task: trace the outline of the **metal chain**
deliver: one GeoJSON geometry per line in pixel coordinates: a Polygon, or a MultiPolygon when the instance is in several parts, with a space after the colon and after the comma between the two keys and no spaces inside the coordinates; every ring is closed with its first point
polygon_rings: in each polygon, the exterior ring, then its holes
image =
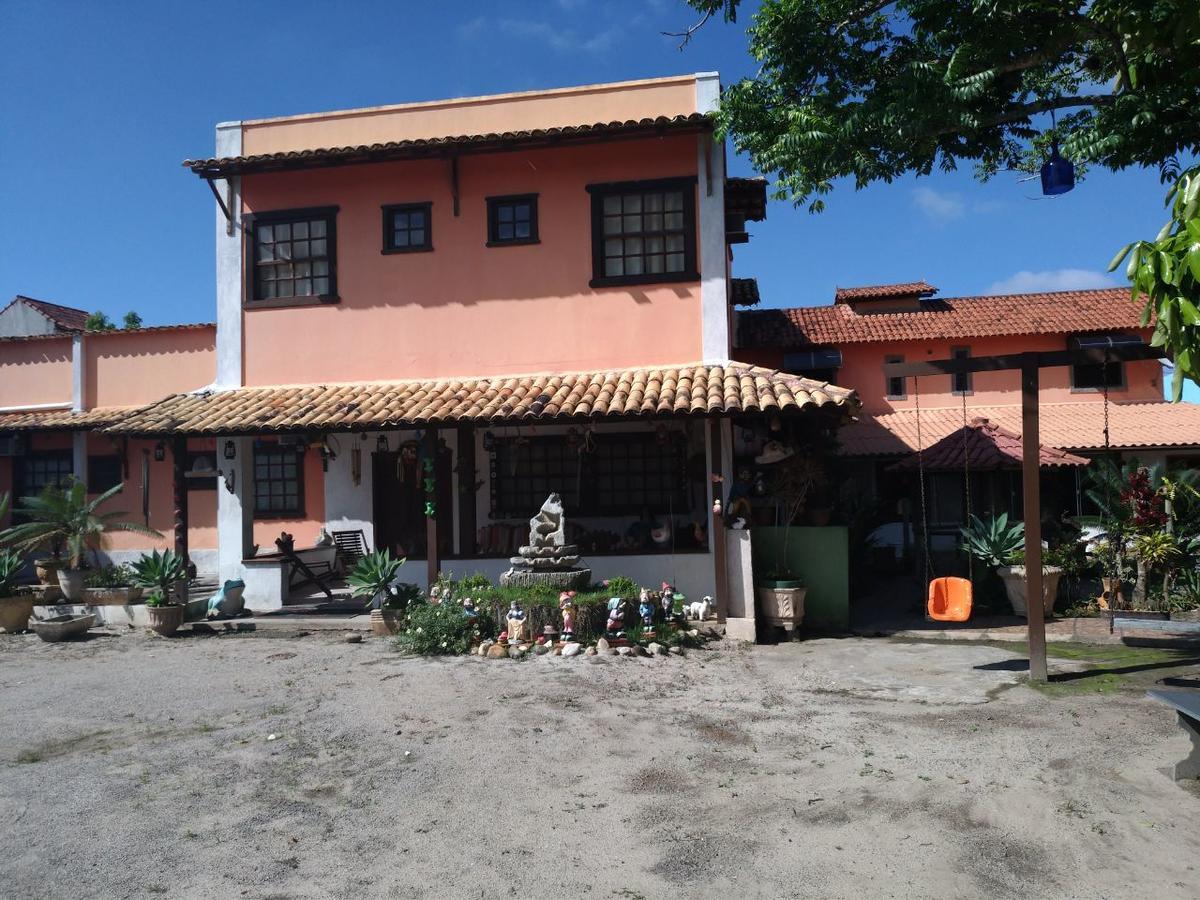
{"type": "MultiPolygon", "coordinates": [[[[963,429],[962,433],[964,472],[966,519],[965,525],[969,528],[971,524],[972,507],[969,459],[969,433],[968,428],[966,394],[964,390],[961,394],[963,429]]],[[[973,582],[973,556],[968,552],[968,579],[973,582]]]]}
{"type": "Polygon", "coordinates": [[[919,378],[913,375],[917,439],[917,449],[922,529],[922,544],[924,560],[925,579],[927,584],[931,579],[932,569],[930,557],[930,547],[928,531],[928,522],[925,480],[925,471],[923,457],[923,444],[921,426],[920,407],[919,378]]]}

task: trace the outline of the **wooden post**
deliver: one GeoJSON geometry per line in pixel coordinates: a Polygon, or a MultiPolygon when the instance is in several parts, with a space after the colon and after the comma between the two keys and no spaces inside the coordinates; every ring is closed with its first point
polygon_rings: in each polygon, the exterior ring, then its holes
{"type": "Polygon", "coordinates": [[[438,522],[437,517],[441,511],[436,509],[437,493],[438,430],[433,427],[427,427],[424,434],[422,461],[421,465],[423,484],[425,479],[432,479],[433,490],[425,490],[426,503],[434,505],[434,515],[426,517],[427,531],[427,572],[428,586],[432,587],[437,580],[440,571],[438,522]]]}
{"type": "Polygon", "coordinates": [[[716,500],[724,501],[724,486],[721,480],[723,470],[722,463],[721,418],[711,418],[709,422],[709,443],[711,459],[710,495],[709,502],[712,509],[710,532],[710,541],[714,557],[715,599],[718,622],[722,624],[726,622],[728,611],[727,538],[724,520],[724,508],[716,512],[716,500]]]}
{"type": "Polygon", "coordinates": [[[1031,354],[1021,368],[1022,404],[1022,467],[1025,544],[1026,590],[1030,680],[1044,683],[1048,678],[1045,628],[1043,608],[1043,587],[1041,529],[1039,405],[1039,370],[1036,357],[1031,354]]]}
{"type": "Polygon", "coordinates": [[[457,466],[459,490],[458,497],[459,547],[459,555],[466,557],[476,556],[477,505],[475,428],[468,424],[460,424],[457,430],[457,466]]]}
{"type": "MultiPolygon", "coordinates": [[[[187,439],[183,436],[175,436],[172,441],[173,499],[173,526],[174,552],[183,562],[185,568],[190,565],[188,535],[188,494],[185,474],[187,470],[187,439]]],[[[186,581],[183,589],[186,602],[186,581]]]]}

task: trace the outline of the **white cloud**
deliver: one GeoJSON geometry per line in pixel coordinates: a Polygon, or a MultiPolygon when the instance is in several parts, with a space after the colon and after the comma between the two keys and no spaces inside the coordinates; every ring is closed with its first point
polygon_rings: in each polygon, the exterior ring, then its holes
{"type": "Polygon", "coordinates": [[[913,200],[918,209],[931,219],[940,222],[946,222],[960,218],[966,214],[967,208],[966,204],[960,195],[952,193],[942,193],[927,187],[918,187],[913,190],[913,200]]]}
{"type": "Polygon", "coordinates": [[[989,294],[1004,294],[1076,290],[1111,287],[1118,284],[1110,274],[1098,271],[1070,268],[1056,270],[1036,271],[1022,270],[1005,279],[993,283],[985,293],[989,294]]]}
{"type": "Polygon", "coordinates": [[[520,19],[503,19],[498,22],[499,31],[513,37],[524,38],[541,43],[559,53],[575,53],[579,52],[600,53],[612,48],[621,31],[615,26],[583,34],[571,28],[558,28],[544,21],[520,19]]]}
{"type": "Polygon", "coordinates": [[[478,16],[459,25],[456,30],[459,38],[463,40],[472,40],[480,36],[485,32],[488,22],[486,17],[482,16],[478,16]]]}

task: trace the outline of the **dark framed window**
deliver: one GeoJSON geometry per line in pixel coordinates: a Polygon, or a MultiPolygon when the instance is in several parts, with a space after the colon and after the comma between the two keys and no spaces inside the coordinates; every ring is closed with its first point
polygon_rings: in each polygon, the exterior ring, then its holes
{"type": "MultiPolygon", "coordinates": [[[[973,392],[973,381],[971,373],[956,373],[951,376],[952,395],[967,395],[973,392]]],[[[966,347],[953,347],[951,351],[951,358],[957,360],[965,360],[970,358],[970,349],[966,347]]]]}
{"type": "Polygon", "coordinates": [[[123,461],[120,456],[112,455],[104,456],[88,456],[87,488],[89,493],[101,493],[123,483],[123,461]]]}
{"type": "Polygon", "coordinates": [[[432,202],[388,205],[383,206],[383,253],[388,254],[432,251],[432,202]]]}
{"type": "Polygon", "coordinates": [[[188,491],[216,489],[218,472],[216,451],[188,451],[186,457],[186,467],[185,478],[188,491]]]}
{"type": "Polygon", "coordinates": [[[296,448],[272,444],[262,444],[254,448],[254,506],[256,519],[302,517],[304,513],[304,501],[303,452],[296,448]]]}
{"type": "MultiPolygon", "coordinates": [[[[905,378],[900,376],[888,376],[886,380],[885,388],[886,392],[886,399],[895,400],[902,400],[907,399],[905,383],[905,378]]],[[[903,363],[905,358],[901,355],[887,355],[885,358],[885,363],[903,363]]]]}
{"type": "Polygon", "coordinates": [[[592,185],[587,187],[592,196],[593,287],[600,286],[697,280],[695,192],[696,179],[690,177],[652,181],[592,185]]]}
{"type": "Polygon", "coordinates": [[[525,439],[498,438],[491,454],[491,502],[493,518],[528,518],[530,509],[537,510],[550,492],[559,492],[569,513],[577,515],[683,515],[689,511],[686,487],[687,443],[682,434],[672,433],[665,443],[652,433],[596,435],[594,449],[582,454],[562,436],[525,439]]]}
{"type": "Polygon", "coordinates": [[[281,306],[336,301],[336,207],[317,208],[254,214],[245,218],[250,246],[247,293],[248,304],[281,306]]]}
{"type": "Polygon", "coordinates": [[[487,246],[505,246],[538,243],[537,194],[532,194],[492,197],[487,198],[488,230],[487,246]]]}
{"type": "Polygon", "coordinates": [[[1101,363],[1078,364],[1071,366],[1071,389],[1077,391],[1102,391],[1106,385],[1110,390],[1125,388],[1125,368],[1123,363],[1114,361],[1107,364],[1101,363]]]}
{"type": "Polygon", "coordinates": [[[15,458],[14,463],[13,495],[14,501],[19,498],[36,496],[49,484],[63,484],[74,475],[71,450],[32,452],[15,458]]]}

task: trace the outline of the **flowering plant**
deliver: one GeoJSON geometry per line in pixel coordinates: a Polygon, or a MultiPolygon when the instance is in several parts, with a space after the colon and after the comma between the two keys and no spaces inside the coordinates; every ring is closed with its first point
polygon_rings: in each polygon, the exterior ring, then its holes
{"type": "Polygon", "coordinates": [[[480,630],[475,621],[465,615],[461,606],[451,603],[437,604],[418,604],[410,607],[408,628],[397,637],[397,644],[403,651],[423,655],[455,655],[467,653],[480,638],[480,630]]]}

